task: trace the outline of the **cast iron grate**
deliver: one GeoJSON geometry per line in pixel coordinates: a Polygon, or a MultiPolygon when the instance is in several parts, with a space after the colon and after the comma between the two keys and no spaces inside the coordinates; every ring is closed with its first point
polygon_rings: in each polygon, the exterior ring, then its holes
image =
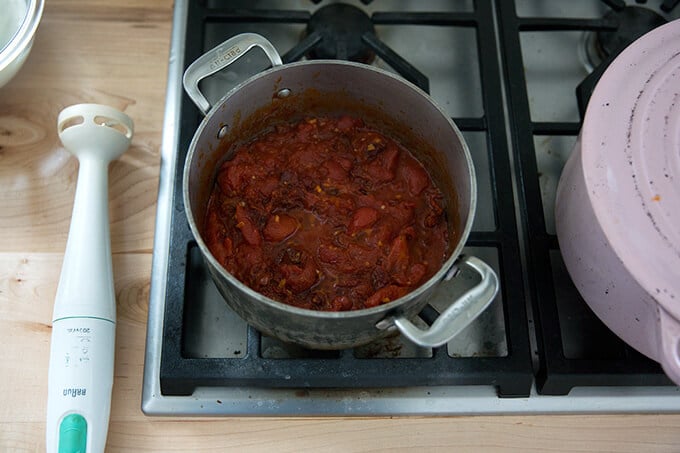
{"type": "MultiPolygon", "coordinates": [[[[372,388],[435,385],[494,385],[500,396],[529,396],[533,375],[524,289],[520,260],[519,241],[512,190],[512,181],[503,108],[501,102],[501,78],[496,41],[492,0],[475,1],[473,12],[458,13],[424,12],[420,13],[374,12],[371,17],[373,23],[387,26],[395,24],[413,24],[442,27],[466,27],[475,29],[478,49],[484,116],[453,118],[461,130],[482,132],[486,135],[493,189],[493,207],[497,227],[492,231],[472,232],[467,246],[493,248],[498,252],[507,352],[503,357],[450,357],[445,348],[432,351],[431,358],[357,358],[352,350],[317,355],[313,358],[267,359],[260,353],[262,337],[255,329],[248,327],[246,353],[239,358],[196,358],[183,355],[183,338],[190,333],[182,322],[193,302],[186,296],[193,272],[206,272],[195,252],[195,246],[184,215],[181,184],[184,158],[193,134],[201,119],[198,112],[185,94],[182,99],[177,171],[173,197],[174,208],[171,221],[168,271],[160,372],[161,390],[164,395],[189,395],[197,387],[243,386],[305,388],[372,388]]],[[[243,22],[292,23],[305,24],[311,16],[308,11],[211,8],[200,2],[189,2],[186,42],[184,52],[186,66],[204,52],[205,25],[209,23],[233,24],[243,22]]],[[[409,78],[422,86],[423,80],[419,72],[408,72],[410,65],[376,37],[364,35],[363,40],[375,52],[409,78]]],[[[308,49],[294,49],[283,57],[287,61],[301,58],[308,49]]],[[[430,316],[426,308],[421,317],[427,320],[430,316]]]]}
{"type": "MultiPolygon", "coordinates": [[[[577,136],[580,129],[580,122],[532,122],[520,34],[524,32],[581,30],[586,31],[613,31],[620,25],[610,18],[596,19],[564,19],[549,17],[517,17],[515,1],[499,0],[496,4],[499,20],[506,85],[510,114],[510,125],[519,184],[521,210],[524,214],[527,269],[529,277],[529,292],[532,299],[536,325],[539,356],[539,368],[536,378],[537,391],[542,394],[565,395],[575,386],[608,386],[671,385],[670,381],[658,365],[622,342],[597,319],[574,289],[571,293],[574,297],[569,301],[583,326],[583,331],[576,334],[586,336],[598,350],[596,357],[586,354],[582,357],[565,355],[565,320],[561,318],[556,297],[556,288],[553,273],[561,263],[557,237],[547,232],[536,158],[535,136],[577,136]]],[[[627,6],[623,1],[604,2],[617,11],[627,6]]],[[[672,9],[675,2],[667,2],[662,5],[663,11],[672,9]]],[[[578,103],[585,105],[591,93],[578,103]]],[[[597,80],[590,79],[591,91],[597,80]]]]}

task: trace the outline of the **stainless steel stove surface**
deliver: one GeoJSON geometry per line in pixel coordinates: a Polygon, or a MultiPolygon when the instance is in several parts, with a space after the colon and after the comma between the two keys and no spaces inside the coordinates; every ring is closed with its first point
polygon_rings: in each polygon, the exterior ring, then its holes
{"type": "MultiPolygon", "coordinates": [[[[314,46],[318,17],[339,2],[298,0],[231,2],[178,0],[175,5],[149,313],[142,409],[149,415],[364,415],[622,411],[680,412],[680,390],[665,377],[659,366],[622,343],[587,308],[567,275],[555,237],[553,209],[557,181],[579,130],[581,113],[597,74],[614,55],[605,52],[639,36],[635,18],[641,12],[646,22],[676,19],[680,14],[670,1],[629,6],[617,1],[550,2],[532,1],[420,2],[346,1],[365,28],[356,32],[362,36],[321,37],[335,46],[314,46]],[[181,172],[188,145],[202,117],[182,92],[182,71],[201,54],[235,34],[254,31],[268,38],[287,61],[313,57],[370,59],[371,64],[399,74],[428,91],[458,125],[470,147],[478,179],[478,209],[466,250],[493,266],[501,279],[501,291],[487,311],[444,348],[423,349],[397,336],[348,351],[307,351],[258,334],[227,307],[210,279],[185,221],[181,192],[181,172]],[[612,39],[611,32],[628,28],[627,37],[612,39]]],[[[263,57],[251,51],[241,63],[206,80],[201,87],[213,103],[238,82],[266,67],[263,57]]],[[[426,324],[457,295],[441,293],[420,316],[426,324]]],[[[475,284],[475,276],[461,275],[460,292],[475,284]]]]}

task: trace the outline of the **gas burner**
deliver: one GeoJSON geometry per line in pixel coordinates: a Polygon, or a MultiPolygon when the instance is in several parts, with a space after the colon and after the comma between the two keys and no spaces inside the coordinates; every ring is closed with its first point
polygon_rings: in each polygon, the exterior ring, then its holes
{"type": "Polygon", "coordinates": [[[611,10],[603,17],[604,21],[615,21],[619,26],[614,30],[603,30],[596,32],[589,32],[584,34],[583,42],[585,51],[585,65],[588,70],[592,71],[610,56],[614,57],[630,44],[648,32],[668,22],[665,18],[656,12],[648,8],[636,6],[627,6],[621,9],[611,10]]]}
{"type": "Polygon", "coordinates": [[[583,64],[590,73],[576,88],[578,106],[582,118],[591,95],[598,81],[611,62],[630,44],[648,32],[666,23],[666,19],[651,9],[635,6],[626,6],[611,10],[603,18],[603,22],[614,21],[619,25],[613,30],[601,30],[595,33],[588,33],[584,34],[581,48],[579,52],[583,64]]]}
{"type": "Polygon", "coordinates": [[[366,33],[374,34],[375,30],[371,19],[365,12],[354,6],[341,3],[336,3],[325,6],[316,11],[311,17],[308,23],[306,32],[308,36],[317,35],[321,38],[319,43],[309,50],[307,57],[311,59],[340,59],[366,63],[372,62],[375,57],[374,52],[362,41],[362,36],[366,33]]]}

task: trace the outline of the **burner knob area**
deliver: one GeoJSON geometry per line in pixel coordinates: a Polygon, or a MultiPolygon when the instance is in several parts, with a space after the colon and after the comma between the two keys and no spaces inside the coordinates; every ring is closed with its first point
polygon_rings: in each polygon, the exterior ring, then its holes
{"type": "Polygon", "coordinates": [[[321,37],[321,41],[306,54],[309,59],[342,59],[365,63],[370,63],[376,55],[362,42],[362,35],[367,32],[376,33],[373,24],[369,16],[359,8],[347,4],[338,3],[325,6],[316,11],[310,19],[306,31],[307,36],[315,33],[321,37]]]}

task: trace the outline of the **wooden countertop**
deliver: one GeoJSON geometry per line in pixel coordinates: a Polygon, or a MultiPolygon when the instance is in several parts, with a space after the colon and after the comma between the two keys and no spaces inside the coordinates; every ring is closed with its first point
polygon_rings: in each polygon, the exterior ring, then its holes
{"type": "Polygon", "coordinates": [[[619,452],[680,451],[680,415],[494,416],[415,418],[306,418],[302,419],[242,418],[199,419],[146,417],[140,409],[146,325],[161,137],[172,10],[172,0],[88,0],[49,0],[30,57],[16,78],[0,90],[0,323],[0,388],[3,394],[0,409],[0,451],[45,451],[44,439],[48,357],[53,303],[68,231],[76,180],[77,162],[62,148],[56,133],[57,112],[68,105],[84,102],[106,103],[127,112],[135,120],[136,130],[132,148],[110,167],[110,204],[112,245],[118,312],[115,377],[107,451],[403,451],[615,451],[619,452]]]}

